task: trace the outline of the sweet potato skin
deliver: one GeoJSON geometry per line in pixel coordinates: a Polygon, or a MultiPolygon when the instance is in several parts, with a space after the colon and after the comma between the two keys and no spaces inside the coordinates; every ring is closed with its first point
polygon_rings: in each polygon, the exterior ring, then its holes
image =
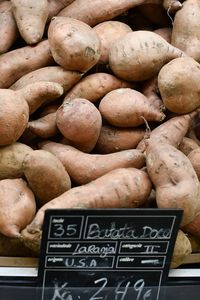
{"type": "Polygon", "coordinates": [[[92,68],[98,61],[100,57],[100,40],[97,34],[93,31],[91,27],[83,22],[72,18],[60,17],[53,17],[48,28],[48,38],[50,46],[51,51],[54,59],[57,63],[65,69],[74,71],[85,72],[92,68]]]}
{"type": "Polygon", "coordinates": [[[118,40],[119,39],[125,36],[127,33],[132,32],[132,29],[126,24],[122,22],[118,21],[114,21],[110,20],[110,21],[103,22],[93,27],[93,29],[97,34],[101,42],[101,47],[100,49],[101,55],[99,60],[98,63],[103,64],[107,64],[109,61],[109,52],[112,44],[118,40]]]}
{"type": "Polygon", "coordinates": [[[113,75],[106,73],[100,72],[98,73],[91,74],[87,76],[86,76],[79,81],[65,96],[65,100],[77,98],[84,98],[94,103],[95,103],[99,100],[109,92],[115,89],[120,88],[129,88],[133,86],[131,83],[120,79],[113,75]]]}
{"type": "Polygon", "coordinates": [[[134,207],[138,207],[142,205],[148,197],[151,191],[152,185],[146,172],[133,168],[119,168],[121,169],[116,169],[85,185],[73,188],[60,196],[52,200],[43,206],[37,213],[34,219],[21,233],[25,243],[28,246],[32,249],[38,250],[39,248],[41,236],[41,231],[44,218],[44,213],[46,209],[55,208],[113,208],[134,207]]]}
{"type": "Polygon", "coordinates": [[[199,64],[193,58],[188,56],[189,57],[183,57],[177,58],[164,65],[160,71],[158,75],[158,86],[163,102],[165,106],[168,110],[177,114],[185,114],[193,111],[200,105],[200,101],[199,97],[200,89],[198,84],[200,73],[199,64]],[[192,84],[188,85],[188,81],[192,84]]]}
{"type": "Polygon", "coordinates": [[[101,114],[100,113],[93,103],[85,99],[81,98],[76,98],[76,99],[65,101],[56,112],[56,123],[59,130],[67,140],[69,140],[70,144],[80,150],[86,152],[90,152],[94,148],[100,133],[102,122],[101,114]]]}
{"type": "Polygon", "coordinates": [[[119,127],[136,127],[145,123],[145,120],[150,121],[163,121],[165,117],[164,113],[163,113],[158,110],[153,108],[149,103],[146,97],[141,93],[135,90],[128,88],[121,88],[112,91],[106,94],[101,100],[99,106],[99,110],[103,118],[108,121],[109,124],[119,127]]]}
{"type": "Polygon", "coordinates": [[[26,42],[28,44],[33,44],[38,43],[42,39],[46,22],[48,17],[48,1],[46,0],[11,0],[12,8],[13,13],[20,33],[23,38],[26,42]]]}
{"type": "Polygon", "coordinates": [[[191,151],[192,152],[195,149],[199,148],[199,146],[193,139],[188,137],[184,137],[182,140],[182,141],[179,146],[179,150],[181,150],[187,157],[191,151]]]}
{"type": "Polygon", "coordinates": [[[93,26],[104,21],[110,20],[119,15],[140,4],[144,3],[144,0],[133,1],[125,0],[118,1],[114,0],[89,0],[86,2],[83,0],[78,0],[80,1],[75,1],[64,9],[60,11],[59,16],[62,16],[74,18],[82,21],[91,26],[93,26]]]}
{"type": "Polygon", "coordinates": [[[14,144],[0,148],[0,180],[2,179],[6,179],[19,178],[23,176],[22,163],[25,156],[29,153],[33,151],[33,149],[27,145],[18,142],[14,143],[14,144]]]}
{"type": "Polygon", "coordinates": [[[124,150],[133,149],[137,146],[139,142],[143,139],[145,134],[145,130],[144,129],[134,128],[121,128],[107,125],[103,125],[101,129],[100,134],[95,147],[96,152],[101,154],[105,154],[112,153],[124,150]]]}
{"type": "Polygon", "coordinates": [[[4,1],[0,2],[0,34],[1,38],[0,49],[0,54],[7,52],[14,43],[16,39],[18,32],[16,23],[12,13],[11,5],[10,1],[4,1]]]}
{"type": "Polygon", "coordinates": [[[182,7],[175,15],[173,26],[171,44],[177,47],[183,51],[189,56],[193,58],[200,63],[200,50],[199,52],[200,44],[200,34],[199,30],[200,22],[200,5],[198,0],[188,0],[183,2],[182,7]]]}
{"type": "Polygon", "coordinates": [[[11,86],[10,85],[10,89],[14,90],[18,90],[24,87],[29,84],[34,83],[38,81],[47,81],[56,83],[60,84],[63,88],[65,94],[74,85],[81,79],[82,75],[81,73],[73,71],[64,70],[62,67],[58,66],[49,66],[47,67],[41,68],[28,73],[20,78],[11,86]]]}
{"type": "Polygon", "coordinates": [[[116,76],[125,80],[136,81],[142,81],[147,80],[157,75],[160,70],[166,63],[175,58],[183,55],[183,52],[181,50],[170,45],[167,41],[157,34],[153,32],[145,30],[137,30],[139,31],[134,31],[127,34],[122,38],[114,43],[110,50],[109,57],[109,64],[112,70],[116,76]]]}
{"type": "Polygon", "coordinates": [[[170,265],[170,268],[176,268],[182,264],[184,260],[187,256],[188,255],[192,253],[192,249],[190,241],[186,234],[181,230],[179,229],[178,231],[172,257],[170,265]]]}
{"type": "Polygon", "coordinates": [[[14,91],[12,92],[16,95],[22,96],[26,101],[29,107],[29,114],[31,114],[36,111],[39,107],[56,99],[63,95],[63,89],[61,85],[57,83],[53,82],[43,81],[39,81],[37,82],[31,83],[20,89],[20,90],[14,91]]]}
{"type": "Polygon", "coordinates": [[[171,145],[167,144],[160,144],[150,143],[146,150],[146,161],[147,171],[152,181],[156,188],[156,198],[157,204],[159,208],[179,208],[183,209],[183,217],[181,223],[181,227],[182,227],[189,223],[194,219],[200,208],[199,181],[194,169],[190,161],[182,152],[171,145]]]}
{"type": "Polygon", "coordinates": [[[60,161],[56,156],[51,153],[44,150],[35,150],[25,156],[22,167],[25,177],[28,183],[36,198],[37,203],[37,207],[40,207],[49,201],[56,197],[60,195],[71,188],[71,181],[69,176],[64,167],[60,161]]]}
{"type": "Polygon", "coordinates": [[[52,137],[59,133],[56,122],[56,112],[52,112],[38,119],[33,120],[28,122],[27,128],[26,130],[32,133],[32,134],[42,138],[45,139],[52,137]]]}
{"type": "Polygon", "coordinates": [[[193,112],[195,113],[176,116],[171,118],[155,128],[150,134],[151,135],[146,138],[145,138],[138,143],[137,149],[142,150],[140,151],[145,151],[146,148],[149,142],[154,142],[158,144],[162,143],[166,143],[171,145],[177,148],[188,131],[192,124],[193,118],[197,112],[193,112]]]}
{"type": "Polygon", "coordinates": [[[36,207],[35,198],[32,192],[25,181],[20,178],[15,179],[4,179],[0,181],[0,232],[5,235],[9,237],[20,237],[20,231],[24,228],[31,222],[34,216],[36,211],[36,207]]]}
{"type": "Polygon", "coordinates": [[[197,175],[199,180],[200,180],[200,147],[197,147],[197,148],[193,150],[188,154],[188,158],[192,164],[193,167],[197,175]]]}
{"type": "Polygon", "coordinates": [[[0,142],[0,146],[4,146],[9,145],[16,142],[25,130],[28,123],[29,115],[29,108],[27,103],[23,97],[21,97],[15,93],[15,92],[8,89],[0,89],[0,104],[1,108],[0,123],[0,135],[1,137],[0,142]]]}
{"type": "Polygon", "coordinates": [[[134,149],[126,150],[115,153],[104,155],[92,154],[84,153],[71,146],[67,145],[63,145],[58,143],[52,142],[45,142],[41,144],[41,148],[54,154],[62,163],[69,174],[73,181],[79,184],[85,184],[92,181],[101,176],[114,169],[121,168],[130,168],[128,167],[140,168],[144,166],[145,162],[145,158],[143,154],[139,151],[134,149]]]}
{"type": "Polygon", "coordinates": [[[54,61],[51,54],[48,41],[45,40],[40,42],[34,46],[25,46],[21,48],[15,49],[6,53],[2,54],[0,57],[0,73],[5,75],[0,77],[0,88],[8,88],[16,81],[24,75],[34,70],[44,67],[53,63],[54,61]]]}

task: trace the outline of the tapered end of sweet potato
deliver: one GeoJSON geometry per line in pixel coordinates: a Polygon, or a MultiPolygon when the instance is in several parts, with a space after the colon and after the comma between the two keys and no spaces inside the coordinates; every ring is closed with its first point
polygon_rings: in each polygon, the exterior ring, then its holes
{"type": "Polygon", "coordinates": [[[22,230],[21,234],[21,238],[25,246],[27,247],[36,253],[39,253],[40,251],[40,247],[42,234],[42,230],[38,228],[33,230],[33,228],[29,225],[23,230],[22,230]]]}

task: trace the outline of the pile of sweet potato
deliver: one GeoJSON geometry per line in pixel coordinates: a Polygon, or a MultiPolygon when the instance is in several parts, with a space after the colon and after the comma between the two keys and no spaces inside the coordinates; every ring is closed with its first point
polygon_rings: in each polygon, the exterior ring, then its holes
{"type": "Polygon", "coordinates": [[[199,138],[200,76],[200,4],[198,0],[186,0],[182,2],[175,0],[86,0],[34,0],[2,0],[0,4],[0,189],[0,255],[31,255],[38,255],[45,210],[51,208],[168,208],[183,208],[183,216],[174,253],[173,267],[179,266],[186,255],[194,251],[191,240],[195,238],[196,244],[200,243],[200,142],[199,138]]]}

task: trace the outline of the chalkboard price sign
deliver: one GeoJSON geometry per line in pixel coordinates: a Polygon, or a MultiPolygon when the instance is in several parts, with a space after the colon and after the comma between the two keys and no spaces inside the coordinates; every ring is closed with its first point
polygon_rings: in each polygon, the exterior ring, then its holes
{"type": "Polygon", "coordinates": [[[70,209],[62,210],[46,210],[42,239],[38,275],[38,287],[37,300],[44,300],[153,300],[164,299],[164,295],[160,287],[165,285],[167,278],[175,241],[182,216],[182,210],[140,209],[70,209]]]}

